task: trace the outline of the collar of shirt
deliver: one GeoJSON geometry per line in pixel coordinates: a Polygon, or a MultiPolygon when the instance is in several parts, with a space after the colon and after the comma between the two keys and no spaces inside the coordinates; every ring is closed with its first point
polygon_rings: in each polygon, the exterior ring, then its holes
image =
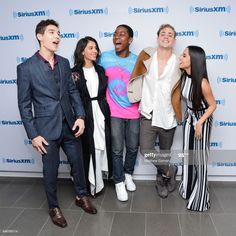
{"type": "MultiPolygon", "coordinates": [[[[36,54],[37,56],[37,57],[45,63],[52,69],[51,65],[50,65],[49,61],[46,60],[39,52],[38,50],[36,54]]],[[[59,63],[58,62],[56,54],[54,54],[54,66],[53,66],[55,69],[55,65],[59,63]]]]}

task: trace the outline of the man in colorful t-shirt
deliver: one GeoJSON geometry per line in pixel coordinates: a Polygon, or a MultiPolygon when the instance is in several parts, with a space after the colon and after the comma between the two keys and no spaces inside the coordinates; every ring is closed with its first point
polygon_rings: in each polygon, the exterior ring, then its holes
{"type": "Polygon", "coordinates": [[[138,111],[138,103],[130,103],[127,94],[127,85],[137,58],[137,56],[131,52],[130,53],[129,47],[133,40],[133,30],[127,25],[118,25],[113,36],[113,42],[115,49],[113,50],[102,53],[100,63],[104,68],[108,77],[107,99],[111,112],[111,125],[112,147],[113,175],[117,197],[121,201],[128,201],[128,195],[126,189],[129,191],[135,191],[136,187],[132,179],[132,176],[138,151],[139,139],[139,129],[140,125],[139,120],[140,115],[138,111]],[[126,149],[125,160],[123,163],[123,158],[124,142],[126,149]]]}

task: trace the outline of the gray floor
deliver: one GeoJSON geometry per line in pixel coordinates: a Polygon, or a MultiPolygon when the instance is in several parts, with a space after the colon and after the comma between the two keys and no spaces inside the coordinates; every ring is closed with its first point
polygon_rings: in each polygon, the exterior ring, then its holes
{"type": "Polygon", "coordinates": [[[98,215],[89,215],[74,205],[74,196],[72,183],[67,179],[59,179],[58,194],[62,211],[68,222],[68,227],[63,229],[53,225],[47,213],[47,205],[43,188],[42,179],[16,178],[10,178],[0,177],[0,235],[44,236],[49,235],[59,236],[64,235],[68,236],[72,235],[107,236],[176,236],[232,236],[236,236],[236,183],[216,182],[210,182],[211,209],[205,213],[196,213],[187,211],[185,207],[186,202],[180,198],[176,192],[170,194],[168,198],[163,200],[158,197],[155,189],[153,181],[136,181],[137,185],[137,191],[129,194],[129,201],[125,203],[119,202],[116,198],[113,183],[107,183],[103,194],[93,201],[98,209],[98,215]]]}

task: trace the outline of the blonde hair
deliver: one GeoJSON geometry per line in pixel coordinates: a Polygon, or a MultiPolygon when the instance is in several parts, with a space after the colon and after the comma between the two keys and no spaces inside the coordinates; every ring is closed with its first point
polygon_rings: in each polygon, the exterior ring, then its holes
{"type": "Polygon", "coordinates": [[[176,33],[175,29],[172,25],[168,24],[162,24],[159,28],[157,32],[158,37],[159,35],[161,30],[163,30],[165,28],[169,28],[173,30],[174,34],[174,38],[175,38],[177,33],[176,33]]]}

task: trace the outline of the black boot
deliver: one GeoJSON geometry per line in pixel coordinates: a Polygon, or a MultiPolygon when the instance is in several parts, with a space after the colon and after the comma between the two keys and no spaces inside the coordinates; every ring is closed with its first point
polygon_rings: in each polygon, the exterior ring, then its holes
{"type": "Polygon", "coordinates": [[[170,165],[169,168],[168,175],[166,177],[166,185],[168,192],[173,192],[176,188],[176,176],[178,169],[179,168],[175,165],[170,165]]]}
{"type": "Polygon", "coordinates": [[[167,198],[168,194],[168,191],[166,185],[165,180],[160,172],[158,171],[157,175],[156,176],[156,184],[155,186],[157,190],[158,194],[161,198],[167,198]]]}

